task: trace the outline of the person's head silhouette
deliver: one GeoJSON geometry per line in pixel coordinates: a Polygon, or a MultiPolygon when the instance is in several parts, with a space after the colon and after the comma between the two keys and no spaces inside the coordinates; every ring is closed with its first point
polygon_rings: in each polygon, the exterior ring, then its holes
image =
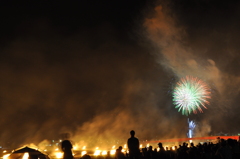
{"type": "Polygon", "coordinates": [[[149,146],[149,150],[152,151],[153,147],[151,146],[149,146]]]}
{"type": "Polygon", "coordinates": [[[159,142],[158,145],[160,148],[163,147],[161,142],[159,142]]]}
{"type": "Polygon", "coordinates": [[[130,132],[131,137],[134,137],[135,133],[134,129],[133,131],[132,129],[130,132]]]}

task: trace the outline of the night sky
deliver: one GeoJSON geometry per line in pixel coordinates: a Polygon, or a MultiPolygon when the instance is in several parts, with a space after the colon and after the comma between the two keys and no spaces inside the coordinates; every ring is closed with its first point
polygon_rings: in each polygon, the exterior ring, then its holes
{"type": "Polygon", "coordinates": [[[1,23],[0,28],[0,117],[0,145],[15,147],[32,143],[37,144],[44,140],[60,139],[62,133],[70,133],[73,141],[80,144],[86,144],[99,143],[103,145],[107,142],[119,140],[128,140],[130,130],[136,130],[136,136],[141,140],[151,140],[181,137],[186,137],[188,118],[197,121],[196,136],[205,136],[220,133],[240,133],[239,123],[240,119],[240,69],[240,3],[236,1],[181,0],[159,1],[136,0],[74,1],[44,1],[0,1],[0,8],[1,23]],[[174,106],[172,100],[172,92],[177,80],[188,75],[197,77],[207,83],[211,89],[212,97],[204,113],[192,114],[184,117],[174,106]]]}

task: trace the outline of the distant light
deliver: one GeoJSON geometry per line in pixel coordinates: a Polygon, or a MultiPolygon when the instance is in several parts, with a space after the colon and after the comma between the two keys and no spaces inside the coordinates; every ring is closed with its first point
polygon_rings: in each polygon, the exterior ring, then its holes
{"type": "Polygon", "coordinates": [[[85,147],[84,145],[82,149],[86,149],[86,145],[85,147]]]}
{"type": "Polygon", "coordinates": [[[56,148],[55,151],[58,151],[60,149],[56,148]]]}
{"type": "Polygon", "coordinates": [[[102,150],[102,155],[107,155],[107,151],[105,149],[103,152],[102,150]]]}
{"type": "Polygon", "coordinates": [[[82,156],[88,153],[86,152],[88,151],[82,151],[81,154],[82,156]]]}
{"type": "Polygon", "coordinates": [[[75,150],[77,150],[77,147],[75,146],[72,148],[75,150]]]}
{"type": "Polygon", "coordinates": [[[61,152],[56,152],[55,154],[56,158],[62,158],[63,157],[63,153],[61,152]]]}
{"type": "Polygon", "coordinates": [[[6,153],[8,151],[4,150],[3,153],[6,153]]]}
{"type": "Polygon", "coordinates": [[[100,154],[101,151],[100,150],[96,150],[94,153],[95,156],[101,155],[100,154]]]}
{"type": "Polygon", "coordinates": [[[110,153],[111,155],[115,155],[116,151],[117,150],[111,150],[110,153]]]}
{"type": "Polygon", "coordinates": [[[23,157],[21,158],[24,159],[28,159],[29,157],[29,153],[24,153],[23,157]]]}
{"type": "Polygon", "coordinates": [[[7,154],[3,156],[3,159],[7,159],[10,154],[7,154]]]}

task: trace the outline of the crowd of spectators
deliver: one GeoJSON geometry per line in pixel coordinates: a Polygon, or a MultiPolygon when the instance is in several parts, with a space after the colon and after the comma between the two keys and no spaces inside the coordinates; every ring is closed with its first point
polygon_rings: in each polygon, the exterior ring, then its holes
{"type": "MultiPolygon", "coordinates": [[[[115,155],[113,156],[108,155],[104,157],[99,155],[97,159],[240,159],[240,142],[239,140],[231,139],[226,139],[228,140],[218,138],[217,142],[216,143],[210,142],[199,143],[195,145],[192,141],[190,144],[185,142],[177,146],[167,147],[163,147],[163,143],[158,143],[158,148],[154,148],[151,146],[140,149],[139,147],[139,143],[138,139],[134,136],[135,132],[133,130],[130,132],[131,136],[128,140],[128,151],[124,152],[122,150],[122,146],[119,146],[119,147],[116,151],[115,155]]],[[[82,159],[88,159],[92,158],[88,155],[89,156],[82,157],[82,159]]]]}
{"type": "MultiPolygon", "coordinates": [[[[153,149],[153,147],[151,146],[141,149],[139,156],[135,157],[135,159],[240,159],[240,142],[236,140],[232,139],[225,140],[223,139],[218,139],[220,140],[216,143],[208,142],[203,143],[199,143],[196,145],[192,144],[194,143],[187,144],[189,143],[184,143],[180,145],[168,148],[169,147],[163,147],[162,143],[157,144],[160,147],[153,149]]],[[[116,151],[115,159],[123,159],[132,158],[125,152],[123,157],[123,155],[118,155],[118,151],[116,151]]]]}

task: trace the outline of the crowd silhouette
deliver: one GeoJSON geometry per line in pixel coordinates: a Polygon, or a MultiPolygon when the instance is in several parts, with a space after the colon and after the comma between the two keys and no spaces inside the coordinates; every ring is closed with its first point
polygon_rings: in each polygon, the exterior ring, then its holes
{"type": "MultiPolygon", "coordinates": [[[[177,146],[171,147],[170,148],[166,147],[164,148],[162,143],[158,143],[158,148],[154,148],[150,145],[149,147],[142,148],[140,149],[139,145],[139,141],[135,136],[134,137],[135,133],[133,130],[130,133],[131,137],[127,140],[128,150],[128,152],[122,152],[122,146],[118,146],[120,147],[116,150],[116,152],[115,156],[110,156],[110,154],[104,157],[99,155],[98,159],[240,159],[240,143],[239,139],[238,141],[234,139],[228,139],[226,140],[218,138],[218,142],[216,143],[211,142],[199,143],[195,146],[193,142],[189,144],[185,142],[177,146]]],[[[89,155],[84,157],[81,158],[83,159],[87,158],[90,159],[92,158],[89,155]]]]}

